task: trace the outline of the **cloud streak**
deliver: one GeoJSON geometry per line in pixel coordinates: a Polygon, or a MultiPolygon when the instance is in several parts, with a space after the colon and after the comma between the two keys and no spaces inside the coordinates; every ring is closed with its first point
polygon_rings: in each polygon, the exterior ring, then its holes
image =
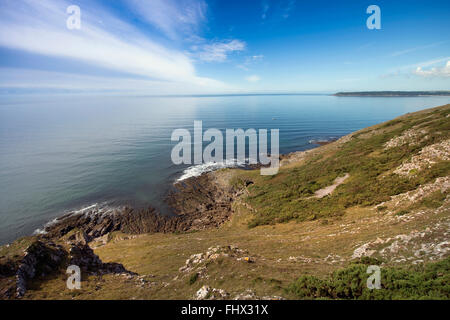
{"type": "Polygon", "coordinates": [[[262,79],[258,76],[256,75],[253,75],[249,76],[245,78],[248,82],[252,82],[252,83],[260,81],[262,79]]]}
{"type": "Polygon", "coordinates": [[[164,33],[168,37],[172,39],[179,39],[181,35],[185,35],[189,36],[196,33],[200,26],[206,19],[206,15],[207,5],[205,1],[201,0],[153,0],[149,1],[135,0],[126,0],[127,5],[143,20],[151,24],[164,33]]]}
{"type": "Polygon", "coordinates": [[[99,10],[94,6],[87,8],[82,7],[82,25],[81,30],[70,30],[65,27],[65,23],[68,17],[66,10],[70,3],[62,1],[55,2],[46,0],[34,1],[29,0],[17,1],[3,0],[0,5],[0,46],[12,49],[21,50],[44,56],[67,58],[90,64],[94,67],[99,67],[121,72],[155,81],[165,81],[202,86],[223,87],[222,83],[213,79],[198,77],[190,58],[183,53],[166,48],[153,41],[132,26],[118,19],[104,10],[99,10]]]}
{"type": "MultiPolygon", "coordinates": [[[[156,80],[137,79],[130,77],[119,77],[94,76],[71,73],[27,69],[9,68],[0,68],[0,88],[7,90],[10,89],[47,90],[58,92],[58,90],[64,90],[78,92],[113,92],[131,94],[152,94],[157,95],[213,93],[217,92],[215,87],[208,86],[200,87],[196,84],[172,82],[156,80]]],[[[230,88],[222,87],[223,91],[230,88]]]]}
{"type": "Polygon", "coordinates": [[[403,50],[394,52],[390,55],[394,57],[395,57],[403,55],[417,51],[430,48],[435,47],[442,44],[446,43],[446,41],[440,41],[442,42],[433,43],[428,45],[420,46],[403,50]]]}
{"type": "Polygon", "coordinates": [[[246,43],[240,40],[233,40],[218,42],[204,45],[201,50],[197,55],[200,60],[208,62],[223,62],[227,60],[229,54],[245,50],[246,46],[246,43]]]}
{"type": "Polygon", "coordinates": [[[260,62],[264,59],[264,55],[260,54],[259,55],[255,55],[246,57],[243,63],[237,65],[237,67],[243,70],[248,71],[250,70],[250,66],[260,62]]]}

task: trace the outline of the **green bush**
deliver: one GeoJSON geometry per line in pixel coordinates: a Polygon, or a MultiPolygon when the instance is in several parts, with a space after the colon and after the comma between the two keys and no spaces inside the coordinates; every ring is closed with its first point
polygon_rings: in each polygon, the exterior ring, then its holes
{"type": "Polygon", "coordinates": [[[381,289],[367,289],[367,280],[370,275],[366,273],[368,264],[360,262],[352,264],[346,268],[336,271],[328,279],[322,279],[312,276],[301,276],[286,289],[287,293],[292,294],[297,298],[302,299],[314,299],[318,298],[335,299],[450,299],[450,257],[440,262],[406,268],[401,268],[387,267],[381,268],[381,289]]]}
{"type": "Polygon", "coordinates": [[[195,273],[191,275],[188,282],[189,282],[189,285],[191,285],[195,283],[198,279],[199,275],[198,273],[195,273]]]}

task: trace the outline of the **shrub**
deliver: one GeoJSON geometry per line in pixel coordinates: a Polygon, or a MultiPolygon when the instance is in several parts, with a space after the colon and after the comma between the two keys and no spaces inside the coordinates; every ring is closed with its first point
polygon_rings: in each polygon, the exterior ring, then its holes
{"type": "Polygon", "coordinates": [[[301,276],[286,289],[287,292],[301,299],[325,298],[342,299],[450,299],[450,257],[438,262],[425,265],[403,268],[385,267],[381,268],[381,289],[375,289],[371,290],[367,288],[367,265],[360,262],[352,264],[346,268],[334,272],[331,276],[326,279],[322,279],[312,276],[301,276]]]}
{"type": "Polygon", "coordinates": [[[189,285],[191,285],[195,283],[198,279],[199,275],[198,273],[195,273],[191,275],[188,282],[189,282],[189,285]]]}

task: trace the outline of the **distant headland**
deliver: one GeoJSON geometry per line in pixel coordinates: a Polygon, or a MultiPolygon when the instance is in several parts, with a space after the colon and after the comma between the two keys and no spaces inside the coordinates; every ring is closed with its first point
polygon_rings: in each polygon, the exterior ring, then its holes
{"type": "Polygon", "coordinates": [[[361,92],[340,92],[333,94],[336,96],[347,96],[352,97],[350,96],[365,97],[404,97],[427,96],[450,96],[450,91],[365,91],[361,92]]]}

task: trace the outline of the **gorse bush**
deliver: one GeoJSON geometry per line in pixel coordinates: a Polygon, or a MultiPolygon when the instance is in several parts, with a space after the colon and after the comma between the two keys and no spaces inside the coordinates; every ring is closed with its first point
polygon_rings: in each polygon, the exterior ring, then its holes
{"type": "Polygon", "coordinates": [[[198,279],[199,275],[198,273],[195,273],[190,276],[188,281],[189,285],[193,285],[198,279]]]}
{"type": "Polygon", "coordinates": [[[320,298],[331,299],[450,299],[450,257],[440,262],[428,264],[424,266],[417,266],[406,268],[399,268],[387,267],[381,268],[381,289],[372,289],[367,288],[367,280],[370,274],[366,273],[368,265],[362,261],[352,264],[348,267],[334,272],[328,279],[322,279],[312,276],[303,276],[299,278],[286,289],[287,293],[301,299],[316,299],[320,298]]]}

